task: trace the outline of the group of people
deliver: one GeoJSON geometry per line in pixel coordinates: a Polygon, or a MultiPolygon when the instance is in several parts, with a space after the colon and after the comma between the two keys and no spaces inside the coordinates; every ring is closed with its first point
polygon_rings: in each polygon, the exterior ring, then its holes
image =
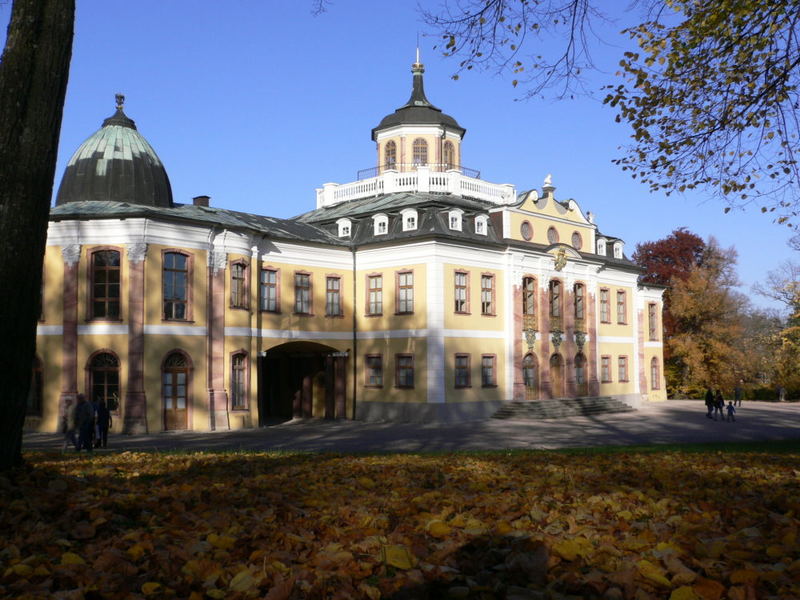
{"type": "Polygon", "coordinates": [[[721,420],[726,420],[730,422],[735,422],[736,404],[741,408],[743,392],[741,386],[736,386],[734,394],[734,400],[729,401],[726,407],[721,390],[717,389],[715,393],[710,387],[705,394],[705,404],[707,408],[706,418],[717,420],[717,414],[721,420]]]}
{"type": "Polygon", "coordinates": [[[107,448],[108,432],[112,424],[112,419],[110,411],[104,399],[98,399],[91,403],[86,399],[84,394],[78,394],[75,404],[70,397],[65,400],[65,409],[62,418],[61,428],[64,435],[64,446],[62,450],[66,451],[70,444],[79,452],[83,449],[90,452],[95,448],[107,448]]]}

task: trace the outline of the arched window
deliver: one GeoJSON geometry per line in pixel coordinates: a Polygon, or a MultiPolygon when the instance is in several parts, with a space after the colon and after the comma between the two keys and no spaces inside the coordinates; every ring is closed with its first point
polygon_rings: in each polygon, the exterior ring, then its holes
{"type": "Polygon", "coordinates": [[[396,144],[393,140],[386,143],[384,150],[384,165],[386,169],[396,169],[397,159],[397,155],[396,144]]]}
{"type": "Polygon", "coordinates": [[[187,429],[188,418],[188,391],[190,364],[188,357],[183,352],[173,351],[165,359],[162,366],[162,399],[164,415],[164,428],[168,430],[176,430],[187,429]]]}
{"type": "Polygon", "coordinates": [[[413,155],[413,165],[428,165],[428,146],[426,141],[421,138],[416,138],[413,143],[412,147],[413,155]]]}
{"type": "Polygon", "coordinates": [[[659,362],[657,358],[653,357],[650,364],[651,378],[651,389],[656,390],[660,389],[660,373],[659,362]]]}
{"type": "Polygon", "coordinates": [[[232,410],[243,410],[247,408],[247,354],[243,352],[238,352],[231,357],[231,379],[230,383],[231,401],[231,406],[232,410]]]}
{"type": "Polygon", "coordinates": [[[443,161],[445,169],[450,169],[454,168],[456,163],[455,158],[455,151],[453,143],[449,141],[446,141],[443,146],[443,161]]]}
{"type": "Polygon", "coordinates": [[[536,280],[532,277],[524,277],[522,281],[522,307],[523,315],[530,316],[535,316],[536,312],[536,280]]]}
{"type": "Polygon", "coordinates": [[[562,288],[560,280],[551,280],[549,286],[549,293],[550,315],[553,318],[560,318],[562,313],[561,310],[561,302],[562,288]]]}
{"type": "Polygon", "coordinates": [[[113,250],[99,250],[92,253],[91,258],[91,286],[90,319],[105,319],[116,320],[120,318],[120,252],[113,250]]]}
{"type": "Polygon", "coordinates": [[[585,396],[588,394],[588,390],[586,374],[586,358],[584,354],[578,353],[575,357],[574,363],[575,373],[575,380],[577,388],[577,392],[578,396],[585,396]]]}
{"type": "Polygon", "coordinates": [[[104,400],[110,411],[115,412],[119,410],[120,398],[120,370],[118,357],[109,352],[99,352],[89,359],[89,380],[90,402],[104,400]]]}
{"type": "Polygon", "coordinates": [[[550,374],[553,398],[560,398],[564,396],[563,375],[563,366],[564,362],[562,356],[559,354],[553,354],[550,359],[550,374]]]}
{"type": "Polygon", "coordinates": [[[32,376],[27,403],[27,415],[38,416],[42,414],[43,394],[43,367],[42,362],[36,355],[33,360],[32,369],[32,376]]]}
{"type": "Polygon", "coordinates": [[[574,317],[576,321],[581,321],[585,319],[585,286],[581,283],[576,283],[574,286],[574,317]]]}

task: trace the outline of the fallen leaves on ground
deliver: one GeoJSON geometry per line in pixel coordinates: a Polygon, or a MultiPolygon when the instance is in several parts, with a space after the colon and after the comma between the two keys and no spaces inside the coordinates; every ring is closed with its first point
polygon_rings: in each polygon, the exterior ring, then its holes
{"type": "Polygon", "coordinates": [[[577,598],[702,600],[800,597],[800,453],[613,453],[609,454],[515,453],[422,455],[353,455],[242,453],[212,454],[124,453],[99,456],[27,455],[28,468],[0,480],[0,596],[12,598],[114,599],[141,598],[237,599],[408,598],[577,598]]]}

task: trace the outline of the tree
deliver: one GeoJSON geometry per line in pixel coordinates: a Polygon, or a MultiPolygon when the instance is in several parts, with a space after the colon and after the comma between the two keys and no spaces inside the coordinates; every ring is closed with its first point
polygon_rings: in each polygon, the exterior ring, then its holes
{"type": "Polygon", "coordinates": [[[707,243],[701,261],[690,269],[685,278],[673,277],[670,299],[674,331],[671,337],[665,339],[670,359],[665,372],[668,376],[668,386],[679,393],[695,396],[708,386],[731,389],[739,378],[739,370],[744,361],[744,353],[742,347],[742,315],[745,307],[741,296],[731,289],[738,283],[735,273],[736,255],[734,248],[721,249],[712,237],[707,243]]]}
{"type": "Polygon", "coordinates": [[[800,392],[800,264],[790,261],[784,261],[775,269],[768,272],[765,284],[754,285],[754,292],[784,304],[788,312],[788,317],[784,322],[781,330],[777,333],[773,360],[776,381],[794,393],[800,392]]]}
{"type": "MultiPolygon", "coordinates": [[[[629,124],[633,142],[615,162],[654,191],[673,192],[701,188],[721,198],[730,207],[758,201],[762,211],[774,211],[777,221],[795,223],[800,209],[800,169],[794,152],[800,131],[797,113],[800,102],[800,4],[791,0],[720,0],[712,3],[693,0],[639,0],[641,21],[621,31],[635,46],[620,57],[622,83],[607,86],[606,103],[618,110],[617,120],[629,124]]],[[[444,54],[460,57],[459,71],[482,67],[510,74],[513,85],[526,85],[529,98],[557,85],[561,97],[581,88],[582,74],[593,67],[591,52],[592,24],[606,18],[590,0],[446,0],[437,12],[423,11],[424,19],[444,41],[444,54]],[[523,50],[533,39],[537,46],[533,52],[523,50]]]]}
{"type": "MultiPolygon", "coordinates": [[[[665,238],[660,240],[638,244],[632,256],[633,261],[644,268],[645,272],[640,278],[641,283],[669,286],[664,295],[663,322],[664,338],[669,339],[675,334],[676,330],[671,308],[672,285],[674,281],[685,280],[693,268],[701,264],[706,252],[706,244],[700,237],[684,228],[678,228],[665,238]]],[[[665,361],[670,356],[665,353],[665,361]]]]}
{"type": "Polygon", "coordinates": [[[71,54],[75,9],[74,0],[14,0],[5,48],[0,61],[0,202],[0,303],[3,317],[0,321],[0,369],[5,379],[0,390],[0,470],[5,470],[21,463],[21,440],[35,348],[36,325],[40,313],[42,268],[60,128],[71,54]]]}

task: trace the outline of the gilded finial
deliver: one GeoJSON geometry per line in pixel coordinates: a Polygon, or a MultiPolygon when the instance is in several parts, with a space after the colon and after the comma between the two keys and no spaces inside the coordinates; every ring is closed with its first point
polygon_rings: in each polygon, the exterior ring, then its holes
{"type": "Polygon", "coordinates": [[[115,95],[116,103],[116,109],[118,110],[122,110],[125,101],[125,97],[124,94],[118,93],[115,95]]]}

